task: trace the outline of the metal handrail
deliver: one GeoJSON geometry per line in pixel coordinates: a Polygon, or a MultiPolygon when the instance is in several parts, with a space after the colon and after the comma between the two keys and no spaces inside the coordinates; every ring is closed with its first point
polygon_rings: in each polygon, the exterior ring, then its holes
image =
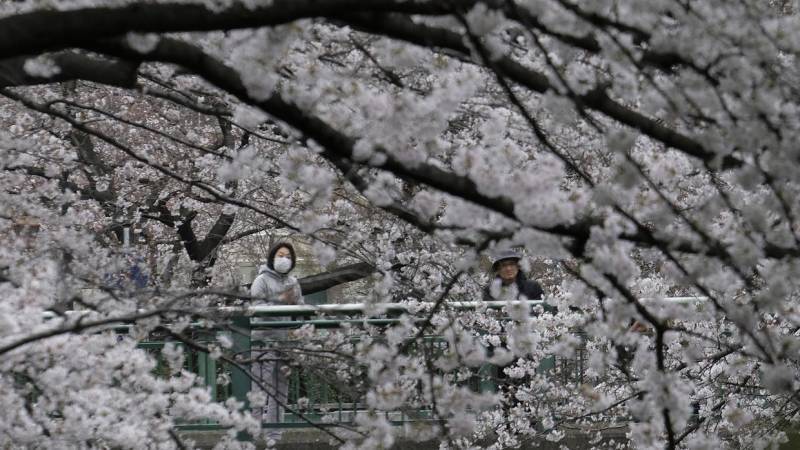
{"type": "MultiPolygon", "coordinates": [[[[222,314],[253,316],[307,316],[325,314],[344,314],[363,313],[367,311],[378,311],[377,315],[388,313],[407,313],[411,311],[428,311],[437,304],[434,302],[417,302],[413,303],[353,303],[309,305],[255,305],[243,307],[220,307],[215,310],[222,314]]],[[[541,305],[546,302],[539,300],[516,300],[514,301],[459,301],[442,303],[448,308],[460,310],[476,309],[482,307],[490,309],[499,309],[510,306],[526,305],[530,306],[541,305]]]]}
{"type": "MultiPolygon", "coordinates": [[[[354,324],[389,325],[398,321],[394,318],[376,318],[380,316],[430,311],[437,303],[431,302],[395,303],[363,303],[355,303],[308,305],[270,305],[229,306],[206,308],[202,312],[208,315],[220,317],[302,317],[323,316],[324,318],[317,321],[253,321],[253,328],[288,328],[300,326],[305,323],[311,323],[320,328],[336,327],[343,322],[354,324]],[[364,314],[365,318],[361,320],[353,319],[332,319],[328,316],[352,315],[350,314],[364,314]]],[[[483,308],[497,310],[507,307],[524,305],[530,307],[546,304],[544,300],[513,300],[511,301],[465,301],[445,302],[443,305],[450,309],[467,310],[483,308]]],[[[707,297],[646,297],[638,300],[653,306],[654,303],[691,305],[707,301],[707,297]]],[[[50,320],[64,315],[71,318],[94,314],[94,311],[82,311],[67,311],[61,315],[48,311],[43,313],[44,320],[50,320]]],[[[116,329],[122,331],[130,327],[129,323],[118,322],[99,326],[97,331],[116,329]]],[[[207,326],[194,322],[190,327],[208,328],[207,326]]]]}
{"type": "MultiPolygon", "coordinates": [[[[414,311],[426,311],[435,306],[436,302],[390,303],[368,303],[361,302],[355,303],[308,305],[277,305],[273,304],[242,306],[228,306],[208,308],[202,311],[207,314],[226,316],[234,315],[251,316],[299,316],[304,317],[325,314],[346,314],[363,313],[367,311],[379,311],[376,315],[388,313],[406,313],[414,311]]],[[[510,301],[451,301],[442,303],[449,309],[466,310],[482,308],[493,309],[501,309],[505,307],[522,305],[533,306],[546,304],[544,300],[514,300],[510,301]]],[[[638,299],[645,303],[689,304],[708,301],[707,297],[698,296],[694,297],[646,297],[638,299]]],[[[67,311],[63,314],[69,316],[77,316],[94,313],[92,311],[67,311]]],[[[61,315],[46,310],[43,314],[45,319],[55,318],[61,315]]]]}

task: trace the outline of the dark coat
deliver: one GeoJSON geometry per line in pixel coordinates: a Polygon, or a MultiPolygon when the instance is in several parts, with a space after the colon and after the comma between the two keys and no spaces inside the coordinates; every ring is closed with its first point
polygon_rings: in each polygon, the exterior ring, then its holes
{"type": "MultiPolygon", "coordinates": [[[[515,281],[520,294],[529,300],[543,300],[544,292],[541,286],[538,282],[529,279],[520,271],[517,276],[515,281]]],[[[491,290],[491,282],[483,289],[483,297],[484,301],[496,300],[491,297],[490,288],[491,290]]],[[[542,306],[545,312],[553,313],[553,314],[557,313],[557,308],[544,302],[542,306]]]]}
{"type": "MultiPolygon", "coordinates": [[[[520,295],[525,297],[529,300],[541,300],[544,296],[544,292],[541,286],[536,281],[528,279],[521,271],[519,271],[515,281],[520,295]]],[[[483,295],[484,300],[494,300],[490,295],[491,282],[484,288],[483,295]]]]}

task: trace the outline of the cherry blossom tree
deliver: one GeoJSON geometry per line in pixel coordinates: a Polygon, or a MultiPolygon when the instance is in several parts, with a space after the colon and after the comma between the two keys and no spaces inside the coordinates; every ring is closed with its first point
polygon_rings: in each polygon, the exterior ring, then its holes
{"type": "MultiPolygon", "coordinates": [[[[797,167],[798,18],[794,2],[642,0],[579,2],[567,0],[326,0],[215,1],[199,2],[77,1],[69,2],[4,2],[0,27],[0,108],[2,157],[0,287],[3,291],[1,344],[2,440],[27,446],[185,446],[172,428],[177,421],[208,417],[234,427],[226,446],[239,430],[258,435],[258,423],[234,401],[219,405],[180,368],[182,353],[170,345],[161,353],[181,375],[165,379],[152,374],[154,359],[135,347],[152,331],[198,346],[185,332],[189,320],[226,299],[247,300],[218,276],[217,258],[238,246],[251,247],[259,232],[280,229],[308,236],[320,261],[359,264],[357,274],[319,283],[318,288],[373,273],[366,304],[404,301],[415,311],[421,299],[431,303],[393,328],[331,332],[320,345],[320,332],[305,328],[295,336],[318,353],[340,357],[332,368],[343,384],[357,386],[371,413],[358,417],[355,434],[333,434],[348,447],[390,447],[399,433],[380,413],[428,405],[437,420],[432,432],[446,447],[510,447],[534,439],[560,440],[569,428],[591,429],[621,421],[635,448],[764,448],[782,441],[799,419],[797,260],[800,244],[797,167]],[[450,301],[481,298],[481,256],[513,245],[552,262],[564,282],[549,287],[547,301],[558,307],[557,315],[512,306],[502,313],[456,311],[450,301]],[[147,233],[149,268],[160,275],[158,289],[110,285],[108,274],[127,270],[131,254],[117,244],[126,225],[147,233]],[[587,376],[579,380],[542,375],[541,363],[551,355],[569,359],[585,347],[590,355],[587,376]],[[476,392],[463,382],[489,363],[501,367],[496,392],[476,392]],[[122,342],[96,329],[122,320],[135,325],[122,342]],[[438,334],[447,344],[442,351],[425,351],[424,336],[438,334]],[[69,302],[90,311],[80,319],[59,314],[69,302]],[[664,298],[677,295],[700,299],[679,305],[664,298]]],[[[295,355],[296,364],[312,366],[321,362],[310,352],[295,355]]],[[[236,365],[222,349],[205,349],[236,365]]]]}

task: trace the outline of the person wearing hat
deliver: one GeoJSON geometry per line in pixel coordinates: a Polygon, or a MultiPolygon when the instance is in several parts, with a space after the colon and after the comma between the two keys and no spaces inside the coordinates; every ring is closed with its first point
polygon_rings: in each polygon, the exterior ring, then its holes
{"type": "MultiPolygon", "coordinates": [[[[544,292],[541,286],[535,281],[527,278],[520,269],[519,262],[522,256],[514,250],[508,250],[496,254],[492,260],[492,272],[494,276],[485,288],[483,297],[485,301],[498,300],[504,301],[509,300],[543,300],[544,292]]],[[[508,378],[501,366],[494,369],[498,382],[511,386],[523,382],[523,379],[514,380],[508,378]]],[[[543,373],[555,366],[555,359],[551,356],[544,358],[536,372],[543,373]]],[[[542,306],[545,312],[555,313],[556,309],[544,303],[542,306]]],[[[490,345],[488,350],[490,355],[494,353],[494,348],[490,345]]],[[[514,365],[513,360],[508,366],[514,365]]]]}
{"type": "Polygon", "coordinates": [[[508,250],[500,253],[495,256],[492,261],[492,269],[494,277],[484,289],[484,300],[515,300],[519,299],[536,300],[541,300],[544,295],[543,289],[536,281],[528,279],[521,271],[519,265],[521,255],[513,250],[508,250]]]}

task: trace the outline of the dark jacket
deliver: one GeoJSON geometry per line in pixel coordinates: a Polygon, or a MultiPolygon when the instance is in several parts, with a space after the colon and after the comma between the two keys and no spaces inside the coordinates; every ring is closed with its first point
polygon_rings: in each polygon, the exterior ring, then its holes
{"type": "MultiPolygon", "coordinates": [[[[517,275],[515,282],[520,294],[520,300],[523,297],[528,300],[543,300],[544,292],[538,282],[529,279],[520,271],[517,275]]],[[[484,301],[496,300],[491,295],[491,284],[494,280],[494,279],[484,288],[483,295],[484,301]]],[[[543,308],[545,312],[553,313],[553,314],[557,313],[557,308],[546,303],[543,303],[543,308]]]]}
{"type": "MultiPolygon", "coordinates": [[[[515,281],[521,298],[523,296],[529,300],[541,300],[544,296],[544,292],[541,286],[536,281],[528,279],[521,271],[519,271],[515,281]]],[[[491,281],[484,289],[483,296],[484,300],[488,301],[490,300],[494,300],[491,295],[490,288],[491,290],[491,281]]]]}

